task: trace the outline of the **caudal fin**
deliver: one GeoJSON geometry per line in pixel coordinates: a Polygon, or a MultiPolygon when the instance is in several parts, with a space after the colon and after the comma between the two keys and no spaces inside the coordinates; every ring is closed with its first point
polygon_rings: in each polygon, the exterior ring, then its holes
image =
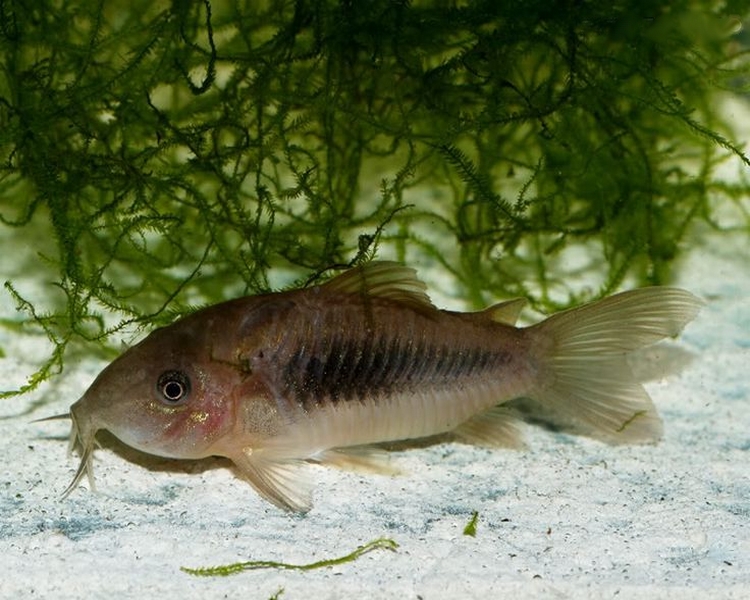
{"type": "Polygon", "coordinates": [[[687,291],[665,287],[650,287],[622,293],[584,306],[559,313],[533,327],[539,359],[540,385],[530,393],[531,398],[580,432],[611,443],[642,443],[655,441],[662,436],[662,423],[648,394],[632,372],[625,357],[628,353],[677,334],[695,317],[703,303],[687,291]]]}

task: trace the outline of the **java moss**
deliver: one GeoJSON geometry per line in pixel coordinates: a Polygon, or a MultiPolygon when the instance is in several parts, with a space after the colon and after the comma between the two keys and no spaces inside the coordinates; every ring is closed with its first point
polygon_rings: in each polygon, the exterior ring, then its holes
{"type": "Polygon", "coordinates": [[[610,292],[619,286],[668,282],[693,225],[726,226],[719,214],[732,213],[732,225],[748,228],[747,181],[739,176],[729,184],[716,178],[718,167],[750,164],[721,107],[726,94],[739,94],[748,81],[748,56],[737,34],[750,2],[656,2],[484,1],[263,2],[238,0],[95,2],[42,0],[34,3],[0,2],[0,213],[3,253],[14,258],[4,278],[21,312],[3,321],[42,329],[53,345],[50,359],[23,389],[32,388],[62,367],[71,342],[102,342],[127,325],[149,329],[199,305],[307,280],[326,271],[377,257],[395,258],[418,267],[433,265],[455,278],[455,292],[476,308],[492,298],[521,295],[546,311],[610,292]],[[22,293],[17,282],[30,276],[54,285],[22,293]],[[583,276],[596,285],[579,286],[583,276]]]}
{"type": "Polygon", "coordinates": [[[357,547],[354,551],[340,557],[319,560],[308,564],[293,564],[266,560],[241,562],[218,566],[194,568],[181,567],[181,571],[191,575],[206,577],[227,576],[237,574],[245,571],[265,569],[308,571],[337,566],[357,560],[362,556],[375,550],[382,549],[393,551],[398,550],[398,544],[393,540],[386,538],[379,538],[357,547]]]}

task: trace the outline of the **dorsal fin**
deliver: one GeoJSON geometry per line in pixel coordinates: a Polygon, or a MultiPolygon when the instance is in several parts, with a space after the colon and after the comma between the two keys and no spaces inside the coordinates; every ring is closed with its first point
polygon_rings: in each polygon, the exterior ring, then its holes
{"type": "Polygon", "coordinates": [[[425,291],[427,286],[417,278],[415,270],[392,261],[374,261],[363,265],[354,267],[326,282],[322,287],[329,291],[385,298],[405,303],[421,309],[428,308],[435,308],[425,291]]]}

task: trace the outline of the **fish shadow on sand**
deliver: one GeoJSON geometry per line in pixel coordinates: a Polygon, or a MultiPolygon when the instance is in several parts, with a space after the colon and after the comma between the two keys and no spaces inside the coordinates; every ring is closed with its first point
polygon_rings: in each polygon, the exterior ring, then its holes
{"type": "MultiPolygon", "coordinates": [[[[200,474],[218,468],[232,468],[232,463],[229,459],[221,457],[209,457],[201,459],[176,459],[157,456],[136,450],[120,441],[116,437],[105,430],[99,430],[96,439],[98,449],[112,452],[128,463],[155,473],[163,472],[187,474],[200,474]]],[[[69,435],[38,435],[35,439],[45,441],[68,443],[69,435]]],[[[71,456],[76,455],[75,451],[71,456]]]]}
{"type": "Polygon", "coordinates": [[[101,448],[112,452],[129,463],[155,473],[164,472],[184,474],[200,474],[218,468],[232,468],[232,463],[229,459],[221,457],[209,457],[201,459],[178,459],[161,457],[136,450],[120,441],[106,430],[100,430],[97,434],[97,440],[101,448]]]}

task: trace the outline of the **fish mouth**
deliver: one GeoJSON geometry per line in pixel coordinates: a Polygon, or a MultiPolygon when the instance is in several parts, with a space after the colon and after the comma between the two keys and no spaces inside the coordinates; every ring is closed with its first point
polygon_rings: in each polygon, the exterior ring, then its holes
{"type": "Polygon", "coordinates": [[[76,415],[76,408],[81,402],[80,400],[71,407],[69,415],[72,423],[68,448],[68,456],[75,450],[78,449],[81,459],[77,470],[72,481],[62,493],[61,499],[67,498],[79,484],[86,474],[89,482],[90,489],[94,491],[93,463],[92,465],[93,452],[96,445],[95,436],[97,429],[93,425],[90,419],[82,419],[76,415]]]}

